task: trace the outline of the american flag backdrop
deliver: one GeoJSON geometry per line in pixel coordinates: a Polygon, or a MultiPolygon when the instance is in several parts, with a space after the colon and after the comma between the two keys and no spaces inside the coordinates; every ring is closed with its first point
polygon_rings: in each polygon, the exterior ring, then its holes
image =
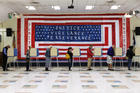
{"type": "Polygon", "coordinates": [[[83,60],[87,58],[87,49],[90,44],[91,44],[96,48],[102,48],[102,58],[106,58],[107,49],[111,46],[114,45],[119,48],[121,47],[123,50],[123,56],[121,57],[125,56],[126,51],[128,47],[130,44],[130,19],[124,17],[124,14],[68,14],[58,15],[52,14],[54,15],[40,14],[25,14],[22,18],[18,19],[18,30],[17,34],[18,54],[18,59],[24,59],[28,46],[39,49],[39,56],[37,56],[41,59],[45,58],[45,52],[47,47],[51,45],[54,47],[58,48],[59,54],[58,58],[61,59],[65,59],[65,55],[67,51],[67,48],[71,46],[71,47],[75,48],[77,47],[81,49],[81,54],[80,59],[83,60]]]}

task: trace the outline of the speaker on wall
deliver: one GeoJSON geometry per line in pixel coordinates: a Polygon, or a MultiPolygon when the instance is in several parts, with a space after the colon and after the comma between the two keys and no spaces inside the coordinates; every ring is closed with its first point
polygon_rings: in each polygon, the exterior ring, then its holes
{"type": "Polygon", "coordinates": [[[6,35],[8,36],[12,36],[12,28],[7,28],[6,31],[6,35]]]}

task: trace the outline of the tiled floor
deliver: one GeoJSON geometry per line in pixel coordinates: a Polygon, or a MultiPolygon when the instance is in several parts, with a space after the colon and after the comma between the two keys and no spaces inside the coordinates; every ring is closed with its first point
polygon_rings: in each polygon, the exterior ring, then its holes
{"type": "MultiPolygon", "coordinates": [[[[80,72],[78,66],[77,68],[73,68],[73,71],[67,71],[67,68],[52,68],[52,71],[48,72],[44,71],[43,72],[44,68],[31,68],[34,70],[29,72],[24,71],[24,68],[19,68],[12,71],[4,72],[0,69],[0,93],[140,93],[139,91],[140,89],[140,71],[128,71],[127,68],[123,68],[124,71],[98,71],[99,68],[95,68],[91,71],[86,71],[86,68],[81,68],[80,72]]],[[[103,68],[106,69],[108,68],[103,68]]]]}

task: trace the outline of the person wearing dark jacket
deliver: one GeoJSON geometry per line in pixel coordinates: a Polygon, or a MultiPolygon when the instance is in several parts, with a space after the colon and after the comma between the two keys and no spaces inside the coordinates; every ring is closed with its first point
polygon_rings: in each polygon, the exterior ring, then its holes
{"type": "Polygon", "coordinates": [[[130,46],[128,50],[127,51],[126,55],[128,58],[128,70],[131,70],[132,59],[134,55],[135,57],[135,53],[133,51],[133,46],[130,46]]]}
{"type": "Polygon", "coordinates": [[[67,53],[69,54],[70,58],[68,60],[69,71],[71,71],[72,63],[73,58],[72,47],[69,47],[67,53]]]}
{"type": "Polygon", "coordinates": [[[2,52],[3,56],[3,60],[2,65],[3,71],[8,71],[7,66],[7,61],[8,57],[7,54],[8,48],[10,48],[10,46],[8,45],[4,47],[2,52]]]}
{"type": "Polygon", "coordinates": [[[50,71],[49,68],[49,67],[51,63],[51,50],[52,46],[49,46],[46,50],[45,56],[46,56],[45,71],[50,71]]]}
{"type": "Polygon", "coordinates": [[[28,50],[27,48],[26,57],[26,71],[32,71],[29,69],[30,65],[30,51],[31,47],[29,46],[28,50]]]}
{"type": "Polygon", "coordinates": [[[112,59],[115,54],[114,50],[115,46],[113,44],[112,47],[109,48],[107,52],[107,58],[108,70],[113,70],[112,67],[112,59]]]}

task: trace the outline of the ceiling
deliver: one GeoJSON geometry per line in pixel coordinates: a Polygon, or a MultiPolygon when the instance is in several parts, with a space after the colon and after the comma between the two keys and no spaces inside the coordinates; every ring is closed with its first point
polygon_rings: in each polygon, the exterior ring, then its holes
{"type": "Polygon", "coordinates": [[[66,13],[70,14],[74,14],[78,13],[83,14],[88,13],[92,14],[103,13],[125,13],[130,11],[131,10],[140,10],[140,0],[113,0],[115,5],[120,5],[121,7],[119,9],[115,10],[111,10],[110,7],[113,4],[109,4],[106,2],[111,0],[74,0],[74,4],[75,8],[74,9],[70,9],[66,8],[70,5],[71,5],[71,0],[0,0],[0,22],[4,21],[8,19],[8,17],[7,17],[9,12],[16,12],[22,14],[39,14],[37,13],[44,14],[62,14],[66,13]],[[35,6],[37,10],[33,11],[30,11],[25,8],[26,5],[34,5],[30,3],[33,2],[38,2],[40,3],[35,5],[35,6]],[[85,6],[87,6],[88,5],[94,5],[95,7],[91,10],[85,10],[85,6]],[[51,7],[55,5],[57,5],[61,7],[61,9],[59,10],[55,10],[51,7]]]}

